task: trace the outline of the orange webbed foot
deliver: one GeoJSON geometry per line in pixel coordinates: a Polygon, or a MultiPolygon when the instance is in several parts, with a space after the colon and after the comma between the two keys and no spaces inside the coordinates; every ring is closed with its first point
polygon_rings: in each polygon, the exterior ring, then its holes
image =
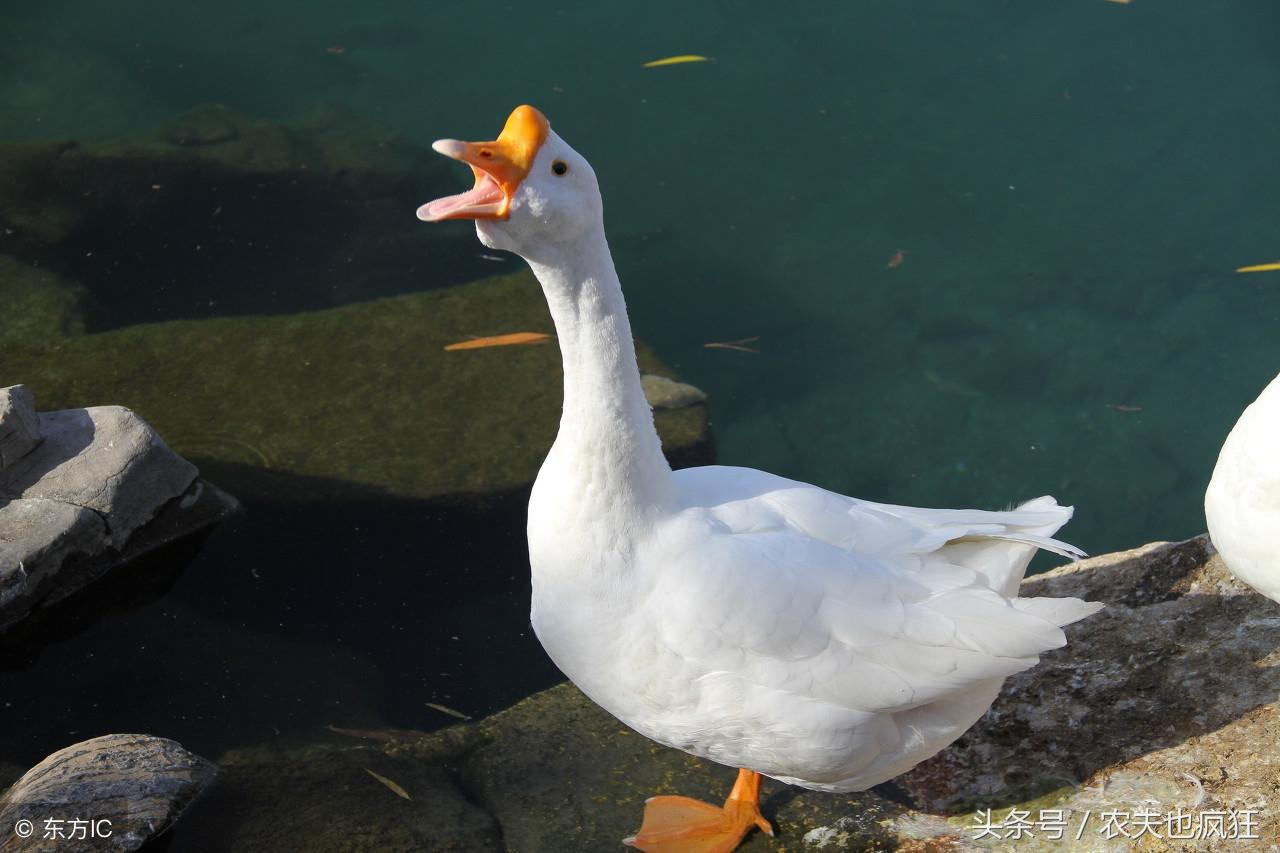
{"type": "Polygon", "coordinates": [[[648,853],[732,853],[752,828],[758,828],[767,834],[773,835],[772,827],[759,811],[760,774],[741,769],[736,783],[723,808],[689,798],[676,796],[657,796],[647,800],[642,826],[635,836],[623,840],[624,844],[648,853]]]}

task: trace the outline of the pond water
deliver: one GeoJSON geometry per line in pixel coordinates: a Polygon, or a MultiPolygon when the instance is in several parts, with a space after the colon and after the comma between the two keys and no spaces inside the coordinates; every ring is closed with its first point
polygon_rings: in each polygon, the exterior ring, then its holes
{"type": "MultiPolygon", "coordinates": [[[[534,103],[600,174],[610,237],[637,333],[687,380],[708,391],[718,461],[764,469],[870,499],[903,504],[998,507],[1048,492],[1078,510],[1063,536],[1093,554],[1203,531],[1202,495],[1223,437],[1243,407],[1280,368],[1280,273],[1235,274],[1237,266],[1280,260],[1279,4],[1266,0],[1219,4],[1181,0],[980,0],[957,2],[550,4],[247,2],[195,5],[129,0],[108,4],[50,0],[1,10],[0,141],[101,140],[139,133],[206,103],[281,122],[332,106],[424,146],[436,138],[491,139],[516,103],[534,103]],[[645,69],[644,62],[676,54],[705,54],[711,61],[645,69]],[[748,350],[704,347],[739,340],[748,350]]],[[[375,499],[316,505],[248,500],[245,519],[218,532],[181,575],[33,648],[7,651],[0,673],[2,759],[23,767],[71,741],[110,730],[150,730],[215,758],[228,747],[275,738],[302,738],[322,725],[434,728],[452,721],[426,702],[484,715],[558,679],[528,631],[523,519],[515,503],[483,518],[375,499]]],[[[148,320],[324,307],[478,277],[486,263],[440,271],[353,264],[324,298],[298,291],[220,309],[209,276],[148,283],[146,257],[131,266],[130,311],[108,312],[95,329],[148,320]]],[[[284,270],[306,263],[328,238],[321,227],[269,259],[284,270]]],[[[193,249],[165,254],[165,270],[217,264],[193,249]]],[[[26,380],[6,374],[0,349],[0,386],[26,380]]]]}

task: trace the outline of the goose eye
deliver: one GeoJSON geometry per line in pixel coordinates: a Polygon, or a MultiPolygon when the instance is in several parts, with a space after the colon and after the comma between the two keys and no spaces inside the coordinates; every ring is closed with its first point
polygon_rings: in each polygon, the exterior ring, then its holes
{"type": "Polygon", "coordinates": [[[552,172],[558,176],[564,176],[568,171],[568,165],[563,161],[557,160],[552,163],[552,172]]]}

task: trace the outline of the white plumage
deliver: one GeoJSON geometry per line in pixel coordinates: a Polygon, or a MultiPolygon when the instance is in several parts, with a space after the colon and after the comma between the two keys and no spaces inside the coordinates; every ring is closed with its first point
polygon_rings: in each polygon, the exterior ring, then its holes
{"type": "MultiPolygon", "coordinates": [[[[496,143],[439,142],[436,149],[472,164],[478,177],[475,190],[422,207],[424,220],[474,215],[482,243],[523,255],[543,285],[564,359],[564,408],[558,435],[533,488],[528,519],[534,629],[552,659],[588,696],[639,732],[665,745],[810,788],[841,791],[863,789],[899,774],[950,743],[986,711],[1007,676],[1034,665],[1041,653],[1064,645],[1062,627],[1101,608],[1077,599],[1017,598],[1024,570],[1037,547],[1075,558],[1079,552],[1051,537],[1072,513],[1046,496],[1006,512],[920,509],[865,502],[755,470],[715,466],[672,472],[664,459],[640,382],[625,305],[605,238],[600,197],[592,167],[547,127],[528,132],[543,135],[505,200],[510,218],[501,218],[494,152],[530,149],[510,141],[513,126],[535,127],[534,117],[517,111],[496,143]]],[[[755,811],[738,828],[768,827],[755,811]]],[[[643,846],[668,831],[660,826],[635,844],[643,846]]]]}
{"type": "Polygon", "coordinates": [[[1205,497],[1205,515],[1211,539],[1229,569],[1240,579],[1273,600],[1280,601],[1280,376],[1277,376],[1242,414],[1223,445],[1205,497]]]}
{"type": "MultiPolygon", "coordinates": [[[[664,744],[735,767],[746,767],[793,784],[824,790],[861,790],[893,777],[949,744],[985,712],[1006,676],[1036,664],[1040,653],[1064,645],[1062,626],[1101,607],[1071,599],[1016,598],[1016,589],[1036,544],[1072,551],[1048,538],[1071,514],[1046,497],[1008,512],[926,510],[868,503],[751,469],[707,466],[675,472],[676,503],[594,560],[541,527],[558,506],[542,506],[545,468],[531,506],[530,534],[534,569],[533,625],[552,658],[587,695],[641,733],[664,744]]],[[[576,538],[571,525],[551,527],[576,538]]]]}

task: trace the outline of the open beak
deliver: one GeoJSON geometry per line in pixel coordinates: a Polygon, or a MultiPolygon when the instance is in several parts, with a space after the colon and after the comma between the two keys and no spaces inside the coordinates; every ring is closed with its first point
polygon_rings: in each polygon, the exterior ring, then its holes
{"type": "Polygon", "coordinates": [[[533,161],[549,130],[549,123],[538,110],[523,104],[511,113],[498,139],[490,142],[467,142],[449,139],[439,140],[432,144],[434,151],[470,165],[476,182],[469,191],[431,201],[418,208],[416,217],[428,223],[456,219],[504,219],[508,217],[511,200],[532,166],[533,161]]]}

